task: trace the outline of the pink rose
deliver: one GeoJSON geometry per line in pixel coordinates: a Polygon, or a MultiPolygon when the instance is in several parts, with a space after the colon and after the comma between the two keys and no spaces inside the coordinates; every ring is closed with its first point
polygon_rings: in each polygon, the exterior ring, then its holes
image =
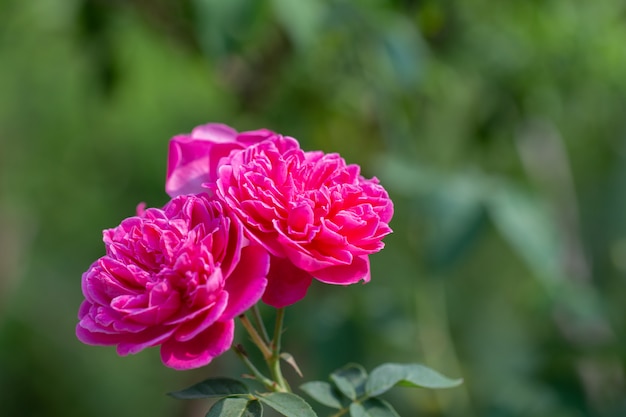
{"type": "Polygon", "coordinates": [[[208,191],[200,186],[204,183],[214,183],[217,178],[217,167],[221,158],[227,157],[232,150],[238,150],[272,136],[274,133],[264,129],[250,132],[239,133],[230,127],[222,124],[211,123],[195,127],[189,135],[178,135],[171,139],[169,146],[166,185],[166,191],[170,197],[186,194],[195,194],[208,191]]]}
{"type": "Polygon", "coordinates": [[[302,151],[295,139],[274,134],[268,139],[231,154],[228,160],[223,160],[220,166],[216,195],[235,212],[244,225],[249,237],[264,246],[272,254],[268,285],[262,301],[275,307],[284,307],[304,297],[313,277],[324,283],[346,285],[370,279],[368,255],[383,248],[382,238],[392,231],[388,225],[393,215],[393,205],[386,192],[376,178],[367,180],[361,176],[359,166],[346,164],[339,155],[302,151]]]}
{"type": "Polygon", "coordinates": [[[161,209],[152,208],[145,210],[139,207],[137,216],[125,219],[118,227],[103,231],[106,255],[94,262],[82,278],[82,289],[86,299],[81,305],[76,333],[81,342],[97,345],[117,345],[117,352],[121,355],[136,353],[147,347],[161,345],[161,358],[165,365],[177,369],[186,369],[204,366],[232,345],[235,318],[256,303],[264,292],[270,257],[263,248],[250,242],[244,237],[240,223],[224,210],[221,202],[210,200],[207,195],[187,195],[174,198],[161,209]]]}

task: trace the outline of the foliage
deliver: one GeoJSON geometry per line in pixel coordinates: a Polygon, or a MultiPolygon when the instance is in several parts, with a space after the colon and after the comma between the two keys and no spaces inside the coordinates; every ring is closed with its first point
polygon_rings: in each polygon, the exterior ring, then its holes
{"type": "Polygon", "coordinates": [[[333,416],[339,416],[349,412],[352,417],[372,416],[389,417],[398,416],[392,405],[377,397],[395,386],[421,387],[428,388],[451,388],[459,385],[462,380],[452,380],[443,376],[437,372],[420,364],[404,364],[386,363],[375,368],[369,376],[361,365],[349,364],[331,373],[330,377],[332,384],[321,381],[313,381],[303,384],[300,388],[317,401],[329,407],[340,410],[333,416]]]}
{"type": "Polygon", "coordinates": [[[263,403],[287,417],[310,417],[316,415],[308,404],[301,398],[294,394],[277,392],[261,394],[254,394],[243,384],[238,380],[226,378],[209,378],[180,391],[169,393],[175,398],[183,399],[206,398],[217,397],[221,399],[213,405],[207,414],[209,416],[223,417],[238,416],[254,417],[263,415],[263,403]]]}
{"type": "MultiPolygon", "coordinates": [[[[366,417],[370,416],[391,417],[398,415],[391,405],[377,397],[396,385],[431,388],[451,388],[460,384],[462,380],[451,380],[431,369],[419,364],[398,364],[389,363],[378,366],[369,376],[361,365],[349,364],[333,372],[330,376],[332,384],[321,381],[313,381],[303,384],[300,388],[316,401],[340,411],[332,415],[338,417],[347,413],[353,417],[366,417]]],[[[233,416],[263,416],[263,403],[285,416],[290,417],[313,417],[317,415],[304,399],[295,394],[282,392],[254,393],[238,380],[220,377],[206,379],[183,390],[170,393],[172,397],[180,399],[221,398],[210,409],[206,416],[226,417],[233,416]]]]}

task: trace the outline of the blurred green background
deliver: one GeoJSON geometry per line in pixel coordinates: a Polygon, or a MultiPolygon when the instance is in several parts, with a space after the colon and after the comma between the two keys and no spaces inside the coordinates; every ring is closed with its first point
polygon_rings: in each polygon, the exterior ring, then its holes
{"type": "MultiPolygon", "coordinates": [[[[139,201],[158,207],[168,201],[163,189],[168,138],[205,122],[224,122],[242,131],[264,127],[299,138],[304,149],[341,153],[349,162],[361,164],[365,175],[379,177],[395,201],[394,234],[386,238],[387,248],[372,258],[372,283],[342,288],[314,284],[306,300],[288,309],[285,349],[296,356],[307,380],[323,378],[346,362],[357,361],[370,369],[385,361],[420,362],[465,381],[461,388],[438,392],[397,389],[387,396],[403,416],[532,416],[573,417],[626,415],[625,361],[626,344],[626,5],[620,0],[577,2],[566,0],[486,1],[418,0],[180,0],[0,0],[0,416],[187,417],[204,416],[205,402],[183,403],[163,395],[209,375],[232,375],[243,370],[230,352],[203,369],[178,373],[161,365],[156,348],[121,359],[111,347],[83,346],[74,336],[82,272],[104,252],[100,231],[131,215],[139,201]]],[[[287,370],[293,386],[300,378],[287,370]]]]}

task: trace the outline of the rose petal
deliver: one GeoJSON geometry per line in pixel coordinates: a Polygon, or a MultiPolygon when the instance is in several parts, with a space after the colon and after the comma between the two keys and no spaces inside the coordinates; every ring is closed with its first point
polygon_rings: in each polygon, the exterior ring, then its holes
{"type": "Polygon", "coordinates": [[[265,249],[257,245],[252,245],[242,249],[241,256],[241,261],[225,283],[224,290],[228,292],[230,297],[228,305],[222,315],[224,320],[236,317],[244,312],[255,304],[263,294],[267,284],[267,276],[270,266],[270,257],[265,249]]]}
{"type": "Polygon", "coordinates": [[[347,285],[356,283],[360,281],[369,282],[370,280],[370,271],[369,256],[360,256],[354,258],[354,261],[349,265],[341,265],[333,266],[318,270],[314,272],[315,278],[324,283],[340,285],[347,285]]]}
{"type": "Polygon", "coordinates": [[[167,340],[162,344],[160,352],[163,363],[169,367],[180,370],[191,369],[207,365],[214,358],[220,355],[230,348],[234,335],[234,320],[230,320],[225,322],[217,322],[191,340],[183,342],[172,339],[167,340]]]}
{"type": "Polygon", "coordinates": [[[223,124],[208,124],[194,128],[190,135],[178,135],[171,139],[169,146],[166,182],[166,192],[172,197],[185,194],[194,194],[203,192],[202,183],[209,181],[213,182],[216,178],[218,162],[232,150],[243,148],[236,141],[237,131],[223,124]]]}
{"type": "Polygon", "coordinates": [[[200,139],[217,143],[226,143],[235,142],[237,135],[237,131],[231,127],[224,124],[216,123],[210,123],[198,126],[193,129],[190,136],[195,139],[200,139]]]}
{"type": "Polygon", "coordinates": [[[271,257],[270,264],[270,269],[267,276],[268,280],[267,287],[262,298],[263,302],[276,308],[282,308],[295,303],[303,298],[312,282],[313,276],[305,271],[297,267],[286,258],[271,257]]]}

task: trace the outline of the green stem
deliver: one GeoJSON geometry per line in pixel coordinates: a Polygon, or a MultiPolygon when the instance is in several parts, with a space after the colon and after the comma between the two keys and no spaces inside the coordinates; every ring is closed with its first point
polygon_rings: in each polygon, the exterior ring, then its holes
{"type": "Polygon", "coordinates": [[[266,360],[268,364],[271,373],[278,386],[279,390],[283,392],[292,392],[287,382],[282,374],[280,359],[281,339],[282,338],[284,317],[285,312],[284,308],[279,308],[277,311],[273,338],[270,344],[271,352],[271,356],[266,360]]]}
{"type": "Polygon", "coordinates": [[[245,314],[239,315],[239,317],[242,324],[246,330],[249,334],[252,340],[262,353],[265,360],[269,361],[273,355],[273,351],[270,349],[261,336],[254,327],[245,314]]]}
{"type": "Polygon", "coordinates": [[[282,328],[283,326],[285,310],[284,308],[277,309],[276,320],[274,331],[273,339],[270,345],[273,353],[279,353],[281,348],[281,342],[283,330],[282,328]]]}
{"type": "Polygon", "coordinates": [[[253,318],[255,323],[257,327],[261,331],[261,335],[265,343],[269,345],[270,343],[270,339],[267,331],[262,319],[258,305],[259,304],[255,304],[252,308],[253,318]]]}
{"type": "Polygon", "coordinates": [[[234,345],[232,348],[239,358],[241,359],[251,372],[255,379],[257,380],[269,389],[275,392],[277,383],[271,380],[262,374],[250,360],[244,350],[240,345],[234,345]]]}
{"type": "Polygon", "coordinates": [[[273,339],[269,343],[265,341],[269,338],[258,313],[258,309],[255,313],[255,320],[263,335],[260,334],[245,314],[239,316],[240,321],[250,336],[253,342],[260,350],[274,380],[273,381],[263,376],[251,362],[241,347],[235,349],[239,356],[253,373],[253,375],[267,387],[273,391],[278,392],[292,392],[282,373],[280,358],[281,341],[283,329],[284,313],[284,309],[282,308],[277,310],[273,339]]]}

